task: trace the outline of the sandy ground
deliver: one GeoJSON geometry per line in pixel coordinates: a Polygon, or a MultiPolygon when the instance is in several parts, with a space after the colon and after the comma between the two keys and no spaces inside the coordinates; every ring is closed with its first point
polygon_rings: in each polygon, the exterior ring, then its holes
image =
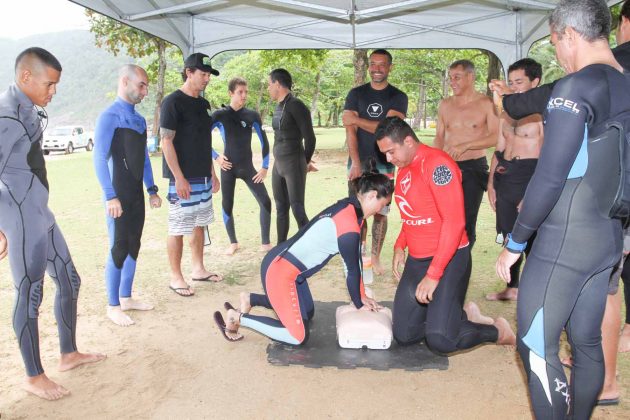
{"type": "MultiPolygon", "coordinates": [[[[47,305],[52,304],[51,299],[44,303],[42,313],[42,343],[43,362],[51,377],[72,390],[72,396],[56,402],[46,402],[29,395],[19,389],[22,367],[12,336],[3,335],[1,342],[0,412],[3,418],[270,418],[376,418],[421,415],[425,418],[492,418],[517,419],[530,417],[524,380],[515,352],[507,348],[488,345],[451,357],[448,371],[409,372],[400,370],[374,371],[369,369],[339,370],[335,368],[275,367],[266,362],[267,339],[247,331],[244,342],[226,343],[211,322],[211,313],[228,298],[235,303],[238,292],[248,287],[198,283],[196,296],[189,299],[178,298],[163,286],[153,300],[157,306],[155,311],[132,314],[137,324],[129,328],[116,327],[99,313],[89,315],[83,303],[79,320],[79,344],[81,349],[102,351],[109,357],[102,363],[62,373],[55,370],[57,345],[54,323],[47,305]]],[[[320,300],[336,300],[344,295],[343,282],[313,281],[313,294],[320,300]]],[[[597,409],[595,418],[629,418],[628,409],[597,409]]],[[[380,277],[375,285],[377,297],[393,293],[394,286],[380,277]]],[[[257,258],[256,252],[243,251],[241,257],[257,258]]],[[[340,277],[334,268],[323,274],[328,277],[340,277]]],[[[3,291],[2,301],[6,302],[7,293],[3,291]]]]}
{"type": "MultiPolygon", "coordinates": [[[[47,277],[40,319],[42,360],[49,376],[71,390],[72,395],[57,402],[43,401],[20,390],[23,368],[10,322],[13,293],[6,260],[0,263],[0,415],[2,419],[41,418],[180,418],[254,418],[272,419],[295,418],[388,418],[416,416],[431,419],[528,419],[531,414],[522,370],[513,349],[488,345],[450,357],[450,368],[445,371],[406,372],[401,370],[375,371],[369,369],[339,370],[335,368],[276,367],[266,361],[267,339],[247,331],[245,340],[238,343],[226,343],[212,322],[212,312],[229,299],[236,305],[238,293],[244,290],[260,290],[257,268],[262,257],[253,237],[234,258],[220,255],[227,242],[221,225],[212,226],[217,242],[205,251],[211,269],[220,271],[228,277],[222,284],[196,283],[196,297],[180,298],[167,289],[167,266],[164,257],[164,223],[166,212],[162,210],[149,214],[138,270],[135,291],[156,305],[155,311],[131,314],[137,325],[127,328],[117,327],[105,318],[105,299],[102,281],[104,228],[99,221],[98,229],[72,233],[72,221],[62,224],[83,280],[79,306],[78,345],[82,351],[99,351],[109,355],[105,362],[62,373],[56,370],[58,346],[55,322],[52,313],[54,287],[47,277]]],[[[347,300],[340,262],[336,259],[310,282],[315,299],[323,301],[347,300]]],[[[378,277],[373,285],[377,299],[391,300],[396,286],[388,277],[378,277]]],[[[618,407],[595,410],[595,418],[630,418],[630,404],[624,403],[618,407]]],[[[499,307],[514,325],[514,303],[489,307],[493,316],[499,307]]],[[[485,291],[473,285],[468,296],[478,297],[485,291]]],[[[189,256],[186,251],[183,261],[187,273],[189,256]]],[[[622,397],[630,398],[628,391],[622,391],[622,397]]],[[[59,221],[68,215],[58,214],[59,221]]]]}

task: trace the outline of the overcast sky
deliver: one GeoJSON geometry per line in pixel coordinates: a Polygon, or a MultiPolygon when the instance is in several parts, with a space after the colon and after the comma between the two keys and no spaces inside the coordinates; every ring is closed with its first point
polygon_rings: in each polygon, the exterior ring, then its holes
{"type": "Polygon", "coordinates": [[[88,21],[84,14],[85,9],[67,0],[0,0],[0,15],[2,19],[0,26],[0,38],[10,38],[17,39],[36,34],[68,30],[89,29],[88,21]]]}

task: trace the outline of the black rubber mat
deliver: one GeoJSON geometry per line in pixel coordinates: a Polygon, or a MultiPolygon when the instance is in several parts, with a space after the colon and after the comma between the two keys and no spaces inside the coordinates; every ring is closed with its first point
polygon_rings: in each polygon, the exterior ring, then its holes
{"type": "MultiPolygon", "coordinates": [[[[340,302],[315,302],[315,316],[311,322],[310,337],[305,345],[297,347],[274,342],[267,346],[267,358],[269,363],[280,366],[295,365],[316,368],[327,366],[336,367],[340,369],[352,369],[360,367],[378,370],[401,369],[412,371],[419,371],[427,369],[437,369],[444,370],[448,368],[448,359],[430,351],[424,343],[416,345],[401,347],[394,340],[389,350],[345,349],[339,347],[336,336],[335,317],[336,308],[348,303],[340,302]]],[[[391,307],[391,302],[381,302],[386,306],[391,307]]]]}

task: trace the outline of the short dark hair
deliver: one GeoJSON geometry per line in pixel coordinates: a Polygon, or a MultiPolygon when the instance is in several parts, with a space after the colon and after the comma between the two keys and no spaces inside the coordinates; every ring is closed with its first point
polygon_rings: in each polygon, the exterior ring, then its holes
{"type": "Polygon", "coordinates": [[[465,59],[461,59],[463,60],[458,60],[453,62],[449,67],[450,70],[454,69],[458,67],[462,67],[464,70],[466,72],[475,74],[475,66],[473,62],[469,60],[465,59]]]}
{"type": "Polygon", "coordinates": [[[230,80],[228,84],[228,88],[230,92],[235,92],[236,89],[238,85],[247,86],[247,82],[244,78],[240,77],[235,77],[230,80]]]}
{"type": "Polygon", "coordinates": [[[56,57],[48,51],[42,48],[38,47],[30,47],[21,52],[17,57],[15,61],[15,70],[16,72],[21,61],[27,57],[34,57],[44,64],[48,67],[50,67],[59,72],[63,71],[60,63],[56,57]]]}
{"type": "Polygon", "coordinates": [[[384,49],[376,49],[370,53],[370,57],[375,54],[380,55],[384,55],[388,57],[389,63],[390,65],[393,61],[392,55],[386,50],[384,49]]]}
{"type": "Polygon", "coordinates": [[[393,142],[402,144],[407,136],[412,137],[417,143],[419,140],[412,128],[402,119],[396,116],[390,116],[380,121],[375,132],[376,141],[379,141],[388,136],[393,142]]]}
{"type": "Polygon", "coordinates": [[[364,194],[370,191],[376,191],[377,195],[377,198],[389,197],[393,194],[394,188],[394,184],[390,178],[383,174],[372,172],[364,172],[362,175],[351,181],[351,186],[356,194],[364,194]]]}
{"type": "Polygon", "coordinates": [[[530,58],[525,58],[515,62],[509,66],[508,70],[508,74],[516,70],[524,70],[525,75],[532,81],[537,78],[541,81],[542,75],[542,68],[541,64],[530,58]]]}
{"type": "Polygon", "coordinates": [[[630,0],[626,0],[622,5],[620,10],[619,19],[619,23],[623,22],[622,21],[622,18],[625,17],[630,20],[630,0]]]}
{"type": "Polygon", "coordinates": [[[272,82],[278,82],[282,86],[290,90],[292,87],[292,79],[291,75],[287,70],[282,68],[272,70],[269,74],[269,76],[272,82]]]}

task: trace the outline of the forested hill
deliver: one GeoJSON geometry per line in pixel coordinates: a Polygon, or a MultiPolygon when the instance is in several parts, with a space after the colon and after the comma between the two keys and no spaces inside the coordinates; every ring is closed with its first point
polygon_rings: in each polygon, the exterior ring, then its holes
{"type": "MultiPolygon", "coordinates": [[[[88,31],[66,31],[32,36],[16,40],[10,39],[0,39],[0,91],[5,89],[14,81],[14,61],[17,54],[28,47],[35,46],[47,49],[59,59],[63,68],[62,77],[55,97],[46,109],[49,115],[49,127],[68,124],[80,124],[93,129],[98,114],[115,98],[117,74],[118,69],[122,64],[134,62],[132,58],[122,55],[116,57],[94,45],[94,36],[88,31]]],[[[147,110],[143,115],[148,116],[152,113],[147,110]]]]}

